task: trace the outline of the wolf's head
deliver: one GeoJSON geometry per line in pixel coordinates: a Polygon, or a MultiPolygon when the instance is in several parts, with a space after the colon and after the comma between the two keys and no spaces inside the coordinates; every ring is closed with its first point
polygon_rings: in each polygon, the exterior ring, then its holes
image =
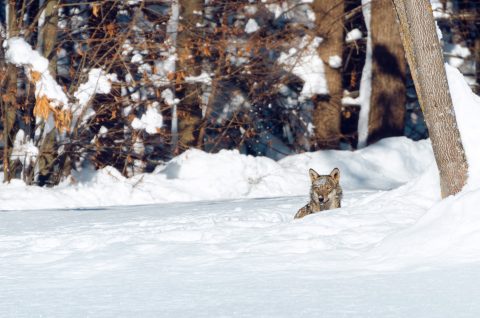
{"type": "Polygon", "coordinates": [[[328,205],[328,203],[334,201],[337,195],[337,191],[339,183],[340,176],[340,172],[338,168],[334,168],[329,175],[320,175],[312,169],[309,170],[309,174],[312,182],[311,189],[311,198],[314,202],[320,206],[328,205]]]}

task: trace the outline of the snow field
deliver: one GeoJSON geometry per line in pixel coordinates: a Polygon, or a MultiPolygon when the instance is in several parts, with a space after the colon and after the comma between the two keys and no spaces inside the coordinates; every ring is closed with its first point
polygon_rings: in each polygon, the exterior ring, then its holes
{"type": "Polygon", "coordinates": [[[474,267],[465,266],[458,270],[458,260],[452,259],[450,263],[436,261],[430,256],[426,265],[421,255],[415,259],[402,260],[381,245],[383,241],[411,227],[436,197],[434,193],[418,196],[418,188],[426,185],[428,177],[391,191],[351,191],[345,196],[344,208],[312,215],[300,220],[293,220],[293,215],[305,202],[305,196],[262,199],[247,199],[216,202],[178,203],[149,206],[135,206],[88,210],[14,211],[0,213],[0,284],[5,292],[0,293],[0,309],[5,317],[67,316],[72,317],[127,317],[138,315],[145,317],[217,317],[221,316],[264,317],[350,317],[403,317],[410,315],[425,317],[459,313],[465,308],[478,313],[480,308],[474,299],[479,273],[474,267]],[[466,292],[459,301],[455,297],[460,286],[466,292]],[[418,265],[430,267],[428,272],[418,272],[418,265]],[[390,266],[381,266],[389,259],[390,266]]]}

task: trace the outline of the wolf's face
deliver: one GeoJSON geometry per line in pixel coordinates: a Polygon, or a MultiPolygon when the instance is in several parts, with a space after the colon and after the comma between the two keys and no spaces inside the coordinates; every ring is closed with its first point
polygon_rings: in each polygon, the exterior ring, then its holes
{"type": "Polygon", "coordinates": [[[321,207],[329,206],[336,198],[340,175],[339,169],[335,167],[329,175],[320,175],[312,169],[309,170],[309,174],[312,182],[311,189],[311,200],[313,201],[321,207]]]}

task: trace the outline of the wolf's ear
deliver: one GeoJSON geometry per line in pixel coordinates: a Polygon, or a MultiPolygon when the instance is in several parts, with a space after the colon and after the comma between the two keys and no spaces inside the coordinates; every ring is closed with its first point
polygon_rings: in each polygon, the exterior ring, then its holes
{"type": "Polygon", "coordinates": [[[337,182],[339,182],[340,176],[340,172],[338,168],[334,168],[330,174],[331,177],[337,182]]]}
{"type": "Polygon", "coordinates": [[[310,168],[309,171],[309,175],[312,182],[312,183],[320,177],[320,175],[314,170],[310,168]]]}

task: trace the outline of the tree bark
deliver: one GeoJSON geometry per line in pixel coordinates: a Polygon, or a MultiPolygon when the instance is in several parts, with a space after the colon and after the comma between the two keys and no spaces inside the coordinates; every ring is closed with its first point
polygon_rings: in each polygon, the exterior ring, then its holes
{"type": "Polygon", "coordinates": [[[55,46],[57,42],[58,20],[58,7],[59,5],[58,0],[47,0],[47,3],[45,7],[45,24],[42,26],[41,33],[43,40],[43,46],[42,50],[43,52],[43,56],[49,59],[49,70],[51,75],[55,78],[56,72],[56,54],[52,55],[55,46]]]}
{"type": "MultiPolygon", "coordinates": [[[[41,48],[43,56],[49,60],[49,69],[50,73],[54,78],[56,75],[56,54],[52,54],[57,41],[58,21],[58,0],[47,0],[44,11],[44,23],[39,32],[42,39],[42,48],[41,48]]],[[[40,142],[41,144],[39,148],[38,169],[39,173],[38,180],[39,185],[43,185],[49,183],[54,183],[50,179],[53,177],[54,163],[57,156],[56,151],[56,129],[52,129],[40,142]]]]}
{"type": "Polygon", "coordinates": [[[445,71],[442,53],[430,4],[428,0],[393,0],[394,5],[399,19],[401,36],[419,100],[425,118],[440,176],[441,193],[443,198],[460,192],[467,180],[468,166],[456,120],[445,71]]]}
{"type": "Polygon", "coordinates": [[[14,176],[14,171],[12,171],[12,164],[10,157],[12,151],[15,134],[14,128],[16,116],[17,88],[17,82],[18,76],[16,67],[10,64],[5,68],[7,73],[5,84],[6,88],[5,93],[2,97],[3,141],[4,145],[3,154],[3,162],[4,182],[9,182],[14,176]]]}
{"type": "Polygon", "coordinates": [[[342,77],[341,68],[333,68],[329,66],[329,58],[333,56],[343,57],[344,31],[344,0],[315,0],[312,6],[316,16],[317,35],[324,39],[318,49],[319,55],[325,64],[325,73],[328,85],[329,94],[324,99],[323,97],[316,101],[313,119],[313,123],[315,127],[315,142],[318,148],[338,148],[341,135],[341,101],[343,94],[342,77]]]}
{"type": "Polygon", "coordinates": [[[196,33],[199,29],[197,24],[202,23],[203,0],[180,0],[180,17],[179,30],[177,38],[177,52],[178,56],[177,71],[177,89],[182,100],[178,106],[179,132],[179,146],[184,149],[195,145],[195,133],[198,132],[201,116],[199,85],[185,82],[185,77],[190,76],[198,76],[201,72],[201,64],[196,53],[196,44],[200,39],[196,33]]]}
{"type": "Polygon", "coordinates": [[[371,6],[371,11],[372,15],[371,24],[372,48],[373,52],[372,65],[372,78],[368,134],[368,143],[372,143],[377,141],[382,138],[393,136],[401,136],[404,132],[406,92],[406,65],[405,54],[399,32],[398,26],[395,22],[395,14],[391,1],[372,1],[371,6]]]}
{"type": "Polygon", "coordinates": [[[480,94],[480,33],[480,4],[476,3],[474,10],[475,18],[475,23],[476,27],[477,35],[475,39],[474,46],[475,65],[475,69],[476,85],[475,90],[476,94],[480,94]]]}
{"type": "MultiPolygon", "coordinates": [[[[3,155],[3,162],[4,182],[9,182],[13,177],[14,172],[11,171],[12,165],[10,159],[15,134],[14,127],[16,115],[17,91],[17,82],[18,78],[17,69],[14,65],[9,64],[6,68],[6,76],[4,84],[5,93],[2,97],[3,140],[4,144],[3,155]]],[[[15,0],[9,0],[6,6],[8,6],[7,27],[7,38],[18,36],[19,32],[16,5],[15,0]]]]}
{"type": "Polygon", "coordinates": [[[480,94],[480,37],[477,37],[475,40],[475,44],[474,48],[475,52],[475,73],[476,83],[475,92],[476,94],[480,94]]]}

